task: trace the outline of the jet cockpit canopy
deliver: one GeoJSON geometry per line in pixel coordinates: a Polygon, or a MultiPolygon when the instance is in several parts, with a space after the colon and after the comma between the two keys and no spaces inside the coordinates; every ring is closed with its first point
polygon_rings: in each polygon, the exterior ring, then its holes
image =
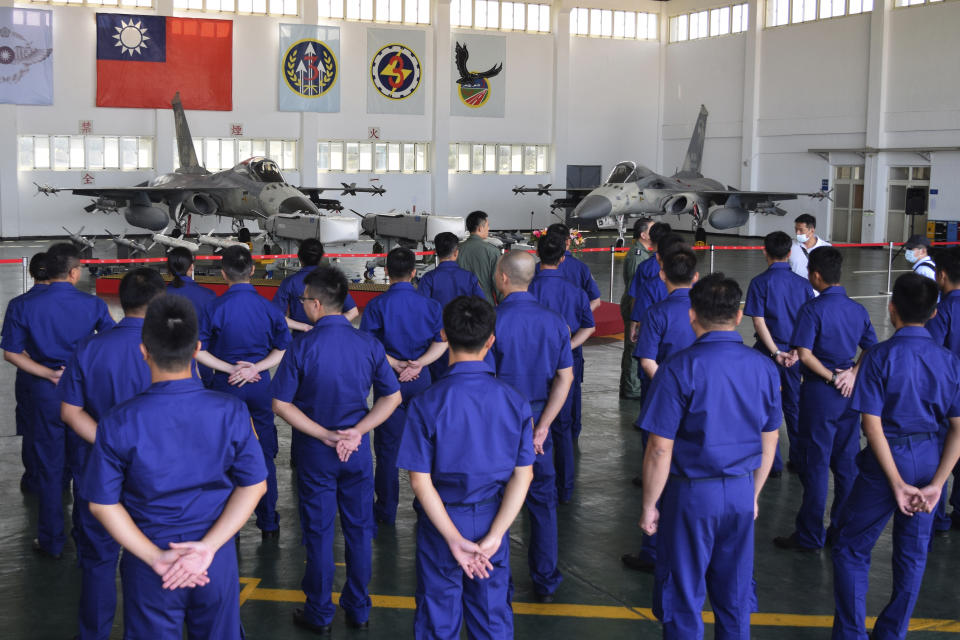
{"type": "Polygon", "coordinates": [[[634,182],[642,179],[654,174],[647,168],[630,161],[625,161],[617,164],[612,170],[607,178],[606,183],[618,184],[634,182]]]}
{"type": "Polygon", "coordinates": [[[280,171],[279,166],[271,159],[263,157],[252,157],[242,162],[238,169],[243,166],[251,177],[256,181],[268,183],[285,183],[285,179],[280,171]]]}

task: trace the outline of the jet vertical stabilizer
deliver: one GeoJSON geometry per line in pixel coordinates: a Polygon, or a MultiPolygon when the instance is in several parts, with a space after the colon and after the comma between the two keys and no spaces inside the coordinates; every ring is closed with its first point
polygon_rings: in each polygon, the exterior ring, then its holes
{"type": "Polygon", "coordinates": [[[701,171],[701,163],[705,139],[705,135],[708,113],[704,105],[701,105],[698,117],[682,168],[678,173],[676,177],[687,178],[699,178],[703,177],[701,171]]]}
{"type": "Polygon", "coordinates": [[[177,91],[171,103],[173,110],[180,167],[177,169],[177,173],[199,174],[205,174],[209,173],[205,168],[201,166],[197,158],[195,149],[180,97],[177,91]]]}

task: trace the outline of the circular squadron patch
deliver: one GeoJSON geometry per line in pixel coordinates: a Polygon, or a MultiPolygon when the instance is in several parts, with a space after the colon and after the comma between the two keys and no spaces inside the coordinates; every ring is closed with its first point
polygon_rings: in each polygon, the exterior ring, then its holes
{"type": "Polygon", "coordinates": [[[333,87],[338,77],[338,62],[332,50],[321,40],[305,39],[293,43],[286,52],[283,59],[283,73],[286,84],[291,91],[304,98],[315,98],[323,95],[333,87]]]}
{"type": "Polygon", "coordinates": [[[487,78],[477,78],[457,85],[459,98],[467,106],[473,108],[477,108],[481,107],[488,102],[492,91],[490,84],[487,78]]]}
{"type": "Polygon", "coordinates": [[[373,57],[370,70],[372,83],[380,94],[389,99],[396,100],[401,100],[409,97],[415,93],[419,87],[421,79],[421,67],[419,59],[412,50],[402,44],[389,44],[380,49],[373,57]]]}

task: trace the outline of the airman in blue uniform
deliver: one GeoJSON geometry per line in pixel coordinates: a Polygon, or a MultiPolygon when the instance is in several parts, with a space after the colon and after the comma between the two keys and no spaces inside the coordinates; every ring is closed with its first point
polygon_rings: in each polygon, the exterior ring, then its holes
{"type": "Polygon", "coordinates": [[[497,378],[509,384],[530,403],[534,422],[533,442],[536,455],[533,467],[534,477],[526,499],[526,505],[530,519],[531,541],[528,550],[528,564],[537,600],[549,603],[563,578],[558,568],[557,509],[558,496],[550,427],[563,407],[574,375],[569,328],[562,317],[541,305],[527,290],[535,272],[535,259],[527,252],[511,251],[500,258],[495,277],[501,302],[497,308],[495,341],[489,353],[493,354],[497,378]]]}
{"type": "Polygon", "coordinates": [[[351,627],[366,627],[372,604],[367,588],[371,575],[371,541],[375,527],[373,515],[373,471],[368,432],[382,424],[402,401],[399,386],[382,345],[369,335],[354,328],[341,313],[348,287],[346,278],[338,269],[322,265],[306,277],[302,303],[313,330],[298,337],[284,356],[271,387],[274,411],[292,426],[298,452],[297,474],[300,520],[308,558],[301,587],[306,595],[305,608],[294,611],[294,623],[320,633],[329,633],[335,610],[331,597],[335,569],[333,551],[335,516],[338,510],[345,541],[346,579],[339,602],[351,627]],[[368,412],[367,398],[372,386],[376,399],[368,412]]]}
{"type": "Polygon", "coordinates": [[[411,282],[416,273],[416,257],[412,250],[400,247],[391,250],[386,259],[386,271],[391,283],[389,289],[372,300],[366,307],[360,323],[360,330],[368,333],[383,344],[389,363],[396,373],[404,401],[374,433],[374,449],[376,457],[375,482],[376,501],[374,511],[377,522],[394,525],[399,498],[399,480],[396,460],[410,399],[431,385],[429,365],[435,362],[446,352],[447,346],[441,337],[442,325],[442,308],[439,302],[418,294],[411,282]]]}
{"type": "Polygon", "coordinates": [[[660,265],[656,258],[660,242],[671,235],[671,228],[669,224],[662,222],[657,222],[650,227],[649,234],[651,255],[639,264],[630,285],[629,294],[633,300],[633,306],[631,310],[629,330],[634,343],[638,335],[643,316],[647,308],[666,298],[667,292],[665,284],[659,277],[660,265]]]}
{"type": "Polygon", "coordinates": [[[62,495],[67,452],[66,426],[60,418],[60,403],[56,389],[64,368],[81,340],[96,332],[111,328],[114,324],[104,301],[75,288],[83,269],[75,246],[66,242],[51,246],[44,260],[50,285],[24,301],[19,307],[0,343],[7,361],[29,374],[28,392],[32,405],[33,450],[38,472],[37,490],[39,499],[38,536],[34,543],[34,550],[41,555],[59,557],[65,541],[63,522],[62,495]]]}
{"type": "MultiPolygon", "coordinates": [[[[460,267],[457,263],[459,252],[459,241],[455,233],[443,232],[434,237],[434,246],[438,263],[434,269],[425,273],[420,277],[417,288],[420,293],[438,302],[443,307],[455,298],[464,295],[474,295],[485,299],[485,294],[479,283],[476,275],[460,267]]],[[[436,381],[447,369],[448,353],[446,353],[430,366],[431,378],[436,381]]]]}
{"type": "Polygon", "coordinates": [[[867,640],[866,608],[871,552],[892,514],[893,518],[893,594],[878,618],[869,637],[881,640],[906,638],[909,621],[921,586],[932,529],[932,513],[949,476],[960,457],[960,359],[934,342],[923,325],[934,314],[938,291],[933,281],[915,273],[898,277],[888,309],[895,336],[871,349],[863,358],[852,399],[852,408],[862,414],[862,423],[868,444],[858,455],[859,472],[839,517],[832,551],[836,608],[832,637],[836,640],[867,640]],[[938,442],[939,424],[949,422],[949,431],[942,450],[938,442]]]}
{"type": "MultiPolygon", "coordinates": [[[[168,294],[184,296],[193,304],[198,317],[202,317],[203,311],[207,304],[217,297],[215,292],[197,283],[194,279],[194,256],[188,249],[181,247],[175,247],[167,253],[167,269],[171,276],[171,280],[166,289],[168,294]]],[[[198,375],[207,387],[211,384],[213,376],[213,370],[203,365],[198,365],[198,375]]]]}
{"type": "Polygon", "coordinates": [[[119,297],[125,316],[115,327],[83,340],[67,365],[57,388],[61,403],[61,418],[72,429],[67,433],[73,459],[70,465],[74,472],[73,536],[76,542],[81,575],[81,589],[78,638],[107,640],[110,636],[116,605],[115,574],[120,547],[90,512],[89,504],[82,493],[82,475],[96,436],[98,422],[110,409],[147,389],[151,382],[150,370],[140,350],[143,320],[148,304],[164,292],[165,284],[158,271],[147,268],[138,268],[127,273],[120,282],[119,297]]]}
{"type": "Polygon", "coordinates": [[[285,318],[277,308],[259,294],[249,282],[255,268],[249,249],[232,245],[222,252],[221,272],[229,287],[226,292],[208,304],[200,317],[200,339],[203,345],[197,360],[215,371],[210,388],[231,394],[244,401],[252,417],[267,467],[267,493],[256,509],[257,523],[264,539],[277,538],[279,534],[279,517],[275,509],[278,497],[275,458],[279,449],[269,386],[269,369],[277,365],[292,340],[285,318]]]}
{"type": "Polygon", "coordinates": [[[444,377],[411,401],[397,464],[409,471],[418,515],[417,538],[417,582],[414,632],[417,639],[457,640],[465,618],[468,637],[480,639],[513,638],[513,615],[511,607],[508,529],[522,507],[533,476],[534,450],[532,435],[532,414],[529,403],[505,382],[495,379],[493,367],[482,360],[494,342],[495,312],[490,304],[474,297],[460,297],[444,308],[444,332],[451,349],[451,367],[444,377]]]}
{"type": "MultiPolygon", "coordinates": [[[[308,238],[302,242],[298,250],[298,256],[301,266],[300,270],[284,278],[274,295],[273,302],[284,315],[290,329],[295,333],[309,331],[311,326],[299,298],[303,295],[305,278],[320,264],[325,254],[324,247],[319,240],[308,238]]],[[[343,309],[344,314],[349,321],[353,321],[359,314],[356,303],[348,293],[343,309]]]]}
{"type": "MultiPolygon", "coordinates": [[[[29,395],[29,374],[17,367],[15,381],[15,414],[16,434],[22,437],[21,446],[21,459],[24,470],[20,483],[22,493],[34,493],[37,489],[37,472],[32,442],[33,432],[33,422],[30,418],[32,404],[29,395]]],[[[7,336],[18,312],[18,307],[26,300],[48,287],[45,263],[45,253],[39,252],[31,258],[28,269],[34,285],[24,293],[11,299],[7,306],[0,336],[7,336]]]]}
{"type": "Polygon", "coordinates": [[[575,475],[573,425],[573,407],[580,392],[576,375],[578,358],[582,362],[582,344],[595,332],[595,323],[586,294],[563,277],[558,268],[564,260],[565,243],[562,237],[548,233],[539,238],[537,251],[540,259],[539,270],[529,286],[529,291],[540,304],[557,313],[566,321],[571,335],[571,345],[574,361],[574,378],[563,409],[551,427],[553,440],[555,466],[560,503],[568,503],[572,497],[575,475]]]}
{"type": "Polygon", "coordinates": [[[180,640],[187,625],[187,637],[239,640],[243,637],[239,614],[239,583],[236,550],[232,540],[265,492],[266,468],[245,405],[235,397],[205,389],[192,373],[192,361],[199,346],[195,311],[186,299],[176,296],[160,296],[149,305],[142,327],[143,353],[151,372],[150,388],[105,413],[96,425],[96,439],[81,482],[81,495],[90,500],[90,511],[124,549],[121,565],[125,637],[180,640]]]}
{"type": "MultiPolygon", "coordinates": [[[[673,244],[667,248],[667,253],[660,256],[662,264],[661,277],[667,286],[668,294],[666,299],[648,308],[644,315],[633,356],[640,363],[640,368],[649,381],[653,379],[660,365],[671,355],[688,347],[695,341],[696,336],[690,322],[690,287],[698,280],[696,253],[685,244],[673,244]]],[[[657,557],[656,536],[644,536],[639,554],[626,554],[620,558],[626,566],[636,570],[653,571],[657,557]]]]}
{"type": "Polygon", "coordinates": [[[810,251],[808,260],[809,282],[820,295],[801,306],[790,343],[797,350],[803,376],[800,394],[799,429],[801,446],[800,477],[804,490],[794,534],[773,539],[779,548],[809,551],[821,548],[835,531],[836,523],[856,476],[856,457],[859,447],[858,413],[850,406],[850,397],[863,353],[878,341],[866,309],[849,298],[840,283],[842,272],[842,256],[836,248],[825,246],[810,251]],[[823,519],[828,489],[828,474],[832,469],[834,478],[834,499],[830,511],[830,532],[824,530],[823,519]],[[857,359],[858,347],[863,351],[857,359]]]}
{"type": "MultiPolygon", "coordinates": [[[[814,297],[813,289],[807,279],[792,272],[789,262],[793,241],[786,233],[778,231],[767,235],[764,240],[764,253],[768,266],[767,270],[754,278],[748,288],[744,310],[744,314],[753,318],[756,342],[754,348],[772,358],[777,362],[780,375],[782,404],[789,443],[788,466],[791,470],[798,470],[800,456],[798,452],[799,444],[798,422],[799,418],[800,368],[797,363],[797,356],[790,344],[799,310],[808,301],[814,297]]],[[[771,474],[775,477],[781,473],[784,465],[778,448],[771,474]]]]}
{"type": "Polygon", "coordinates": [[[629,329],[632,310],[634,301],[630,293],[630,288],[638,265],[652,255],[648,246],[650,242],[649,235],[649,230],[653,223],[650,218],[644,217],[636,220],[633,230],[633,243],[629,250],[624,257],[622,273],[624,288],[620,303],[622,320],[624,327],[624,347],[621,362],[620,397],[630,399],[641,399],[641,378],[638,374],[637,367],[632,355],[635,347],[635,341],[629,329]]]}
{"type": "MultiPolygon", "coordinates": [[[[937,306],[937,312],[925,325],[934,341],[950,350],[956,356],[960,357],[960,248],[951,247],[940,251],[936,255],[936,281],[941,292],[941,296],[937,306]]],[[[935,531],[941,532],[951,528],[960,528],[960,491],[957,484],[960,479],[960,466],[954,470],[953,488],[949,501],[953,509],[952,514],[948,517],[946,513],[947,491],[943,492],[934,517],[935,531]]],[[[947,432],[947,425],[941,424],[940,442],[943,446],[947,432]]]]}
{"type": "Polygon", "coordinates": [[[698,338],[692,346],[669,357],[658,369],[637,424],[651,434],[643,460],[643,510],[640,525],[647,535],[658,534],[654,612],[663,624],[663,638],[689,640],[703,637],[702,607],[705,594],[709,593],[718,638],[750,638],[750,612],[757,610],[753,583],[754,525],[758,497],[772,465],[781,417],[778,376],[774,362],[744,345],[736,329],[743,315],[739,307],[742,292],[736,282],[719,273],[700,279],[690,291],[691,323],[698,338]]]}

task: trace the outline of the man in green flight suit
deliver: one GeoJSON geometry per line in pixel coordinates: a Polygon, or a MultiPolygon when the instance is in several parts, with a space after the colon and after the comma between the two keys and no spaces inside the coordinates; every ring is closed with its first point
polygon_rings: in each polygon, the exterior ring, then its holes
{"type": "Polygon", "coordinates": [[[630,328],[630,316],[634,301],[629,292],[632,280],[636,272],[638,265],[652,255],[648,247],[649,243],[649,228],[653,222],[650,218],[644,217],[636,220],[633,231],[633,244],[625,256],[623,268],[624,291],[621,298],[620,307],[625,329],[624,334],[624,346],[621,364],[620,397],[630,399],[641,399],[641,379],[638,373],[638,366],[632,355],[636,344],[631,341],[630,328]]]}
{"type": "Polygon", "coordinates": [[[496,304],[494,275],[500,254],[498,249],[486,241],[489,234],[489,225],[487,213],[481,211],[474,211],[466,217],[466,228],[470,233],[470,237],[460,244],[457,264],[462,268],[475,274],[488,302],[496,304]]]}

